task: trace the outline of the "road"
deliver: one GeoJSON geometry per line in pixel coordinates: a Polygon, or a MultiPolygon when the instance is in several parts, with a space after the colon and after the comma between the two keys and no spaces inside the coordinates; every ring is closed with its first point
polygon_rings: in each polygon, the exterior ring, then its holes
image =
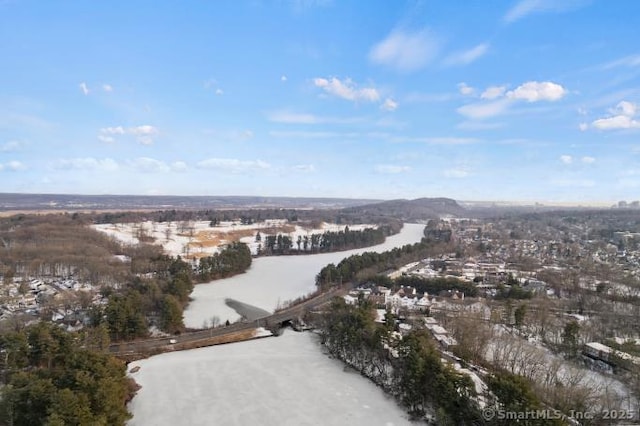
{"type": "Polygon", "coordinates": [[[188,332],[173,336],[115,343],[110,345],[109,351],[115,355],[127,358],[139,355],[163,352],[169,349],[173,351],[191,349],[201,343],[203,347],[214,338],[221,338],[225,336],[262,327],[267,328],[304,315],[305,312],[312,310],[346,291],[344,287],[336,287],[317,295],[310,299],[306,300],[277,312],[249,322],[238,322],[224,327],[220,327],[188,332]]]}

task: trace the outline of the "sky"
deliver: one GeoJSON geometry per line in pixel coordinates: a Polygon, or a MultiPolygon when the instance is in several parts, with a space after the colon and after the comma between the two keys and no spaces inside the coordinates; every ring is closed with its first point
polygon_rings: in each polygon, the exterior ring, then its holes
{"type": "Polygon", "coordinates": [[[0,192],[168,195],[250,195],[395,199],[445,196],[459,200],[527,201],[585,204],[640,200],[640,2],[593,0],[399,1],[314,0],[162,1],[0,0],[0,192]]]}

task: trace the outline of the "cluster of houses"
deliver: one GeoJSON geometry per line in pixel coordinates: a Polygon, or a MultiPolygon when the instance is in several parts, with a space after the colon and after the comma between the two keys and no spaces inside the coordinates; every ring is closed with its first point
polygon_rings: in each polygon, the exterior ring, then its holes
{"type": "Polygon", "coordinates": [[[92,293],[92,303],[102,303],[100,294],[93,291],[91,284],[83,283],[72,277],[28,278],[14,276],[10,283],[4,285],[0,301],[0,319],[6,319],[18,314],[39,315],[44,304],[52,301],[55,303],[50,303],[51,320],[55,322],[66,320],[77,315],[73,309],[66,308],[55,302],[63,298],[63,295],[82,291],[92,293]]]}
{"type": "MultiPolygon", "coordinates": [[[[358,288],[343,297],[348,304],[357,304],[359,299],[363,298],[372,302],[376,308],[377,314],[376,322],[385,323],[387,311],[391,312],[398,319],[396,332],[398,338],[412,330],[413,325],[404,321],[406,319],[403,312],[411,314],[419,313],[424,315],[441,310],[460,309],[462,307],[454,302],[462,302],[464,298],[464,293],[456,291],[445,291],[436,296],[431,296],[426,293],[419,294],[414,287],[402,286],[395,292],[384,286],[368,286],[358,288]]],[[[445,349],[458,344],[444,327],[440,325],[436,319],[430,316],[423,316],[423,326],[431,332],[434,338],[445,349]]]]}
{"type": "Polygon", "coordinates": [[[437,309],[447,302],[444,299],[455,301],[460,301],[464,300],[464,293],[456,290],[448,290],[440,292],[437,296],[431,296],[427,293],[418,293],[415,287],[407,286],[402,286],[395,292],[384,286],[358,287],[343,297],[347,304],[356,304],[359,298],[363,297],[371,302],[376,306],[383,309],[390,308],[394,312],[404,309],[411,311],[427,312],[434,307],[437,309]]]}

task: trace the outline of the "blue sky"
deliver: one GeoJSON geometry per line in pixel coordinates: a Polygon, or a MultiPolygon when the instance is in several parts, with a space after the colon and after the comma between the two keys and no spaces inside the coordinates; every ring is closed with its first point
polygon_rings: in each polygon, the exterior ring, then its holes
{"type": "Polygon", "coordinates": [[[592,0],[418,1],[259,0],[241,1],[56,1],[0,0],[0,192],[117,194],[236,195],[344,197],[389,199],[446,196],[461,200],[497,200],[588,203],[640,199],[640,2],[592,0]]]}

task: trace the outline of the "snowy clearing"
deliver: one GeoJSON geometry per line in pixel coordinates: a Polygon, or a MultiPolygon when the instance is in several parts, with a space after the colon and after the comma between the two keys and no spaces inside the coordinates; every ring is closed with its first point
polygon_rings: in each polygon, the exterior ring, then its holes
{"type": "MultiPolygon", "coordinates": [[[[323,223],[314,229],[290,223],[286,220],[281,220],[268,220],[251,224],[242,224],[238,221],[227,221],[211,227],[209,221],[173,222],[156,222],[148,221],[136,223],[96,224],[93,228],[109,235],[121,242],[128,245],[136,245],[142,241],[161,245],[168,255],[186,258],[198,258],[211,255],[218,252],[220,246],[236,241],[240,241],[249,245],[252,253],[256,255],[259,243],[254,240],[258,231],[263,235],[287,234],[293,241],[297,241],[298,237],[330,231],[344,231],[345,225],[323,223]]],[[[358,225],[349,225],[349,229],[354,231],[377,227],[368,223],[358,225]]]]}

